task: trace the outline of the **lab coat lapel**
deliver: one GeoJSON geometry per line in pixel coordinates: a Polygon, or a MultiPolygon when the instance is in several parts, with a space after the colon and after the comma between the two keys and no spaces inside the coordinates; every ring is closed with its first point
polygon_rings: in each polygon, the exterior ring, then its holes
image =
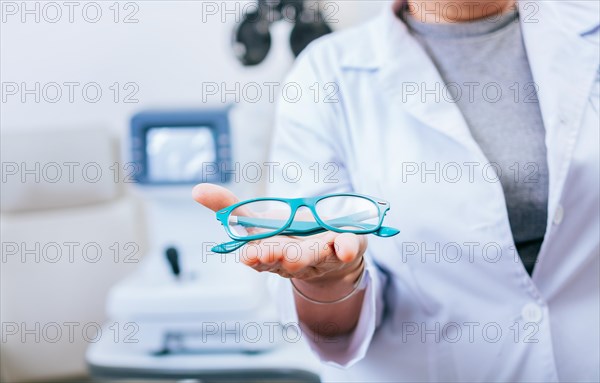
{"type": "MultiPolygon", "coordinates": [[[[539,14],[536,18],[537,22],[522,22],[524,40],[534,81],[538,87],[538,97],[546,133],[549,175],[549,198],[547,234],[552,224],[553,218],[557,212],[573,152],[582,123],[584,111],[588,103],[589,93],[598,71],[598,45],[586,40],[583,36],[586,32],[597,33],[597,13],[587,24],[582,19],[567,13],[561,6],[570,6],[559,2],[543,2],[538,2],[539,14]]],[[[539,261],[543,262],[543,256],[548,243],[547,238],[541,250],[539,261]]]]}
{"type": "Polygon", "coordinates": [[[393,12],[387,10],[382,16],[382,21],[374,38],[379,47],[379,52],[383,52],[380,62],[380,67],[377,77],[389,103],[389,108],[398,108],[409,114],[426,126],[442,133],[470,148],[478,149],[465,120],[457,105],[448,96],[444,97],[443,91],[445,84],[433,62],[417,41],[411,36],[403,22],[398,19],[393,12]]]}

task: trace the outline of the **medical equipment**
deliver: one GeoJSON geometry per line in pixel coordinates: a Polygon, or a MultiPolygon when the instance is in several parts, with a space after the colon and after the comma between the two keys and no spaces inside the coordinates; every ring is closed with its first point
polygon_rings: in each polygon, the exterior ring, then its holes
{"type": "Polygon", "coordinates": [[[124,322],[133,321],[137,326],[137,348],[142,352],[157,354],[225,352],[229,353],[266,351],[277,346],[280,340],[267,337],[249,339],[241,334],[248,323],[277,323],[276,309],[269,302],[264,279],[234,260],[228,262],[214,257],[210,250],[220,233],[209,224],[212,213],[205,209],[200,209],[191,197],[191,184],[208,181],[222,183],[228,179],[227,170],[231,160],[228,118],[229,108],[220,110],[168,111],[164,112],[152,111],[136,114],[131,121],[131,146],[137,192],[145,198],[149,217],[150,251],[135,274],[113,287],[107,305],[110,318],[124,322]],[[202,228],[202,236],[197,232],[196,228],[202,228]]]}
{"type": "Polygon", "coordinates": [[[132,159],[135,166],[134,178],[137,183],[148,185],[183,184],[191,184],[203,182],[228,182],[228,174],[223,171],[230,167],[231,159],[230,137],[227,113],[228,109],[222,110],[180,111],[162,112],[152,111],[139,113],[132,118],[131,129],[132,159]]]}
{"type": "MultiPolygon", "coordinates": [[[[101,381],[112,381],[118,379],[152,381],[203,382],[207,383],[226,382],[257,382],[320,383],[320,364],[312,354],[308,346],[303,342],[292,339],[271,352],[249,354],[245,353],[210,354],[186,353],[168,356],[140,353],[135,344],[116,342],[109,336],[103,336],[97,342],[92,344],[87,353],[90,375],[101,381]]],[[[111,333],[110,328],[104,327],[103,333],[111,333]]]]}
{"type": "MultiPolygon", "coordinates": [[[[216,240],[224,240],[228,237],[212,223],[213,213],[198,206],[191,197],[191,184],[206,181],[222,183],[228,179],[226,172],[230,160],[229,109],[188,111],[143,112],[133,117],[131,125],[132,154],[136,191],[146,202],[149,226],[150,250],[134,273],[113,287],[106,302],[109,321],[103,330],[110,334],[116,323],[127,331],[119,332],[118,337],[106,336],[90,345],[86,357],[91,374],[96,378],[171,379],[199,379],[206,381],[276,380],[280,381],[319,382],[319,364],[301,340],[301,334],[295,323],[281,324],[275,306],[267,288],[265,276],[257,273],[232,257],[219,257],[209,250],[216,240]]],[[[234,193],[240,193],[238,184],[227,184],[234,193]]]]}
{"type": "MultiPolygon", "coordinates": [[[[286,199],[282,198],[259,198],[240,202],[223,209],[216,213],[217,218],[223,225],[227,233],[234,241],[223,243],[212,248],[215,253],[227,253],[235,250],[243,246],[250,241],[271,237],[276,235],[307,236],[329,231],[341,233],[372,234],[382,237],[390,237],[398,234],[399,230],[389,227],[382,226],[385,215],[390,208],[389,203],[380,199],[353,193],[341,193],[309,198],[286,199]],[[314,220],[294,220],[300,207],[305,207],[309,209],[314,220]]],[[[307,214],[302,214],[301,218],[305,218],[307,214]]]]}
{"type": "Polygon", "coordinates": [[[294,24],[290,37],[290,47],[296,58],[310,42],[322,36],[332,32],[320,10],[305,6],[304,0],[259,0],[256,8],[244,15],[243,20],[234,30],[233,48],[234,52],[243,65],[248,66],[258,65],[266,58],[271,46],[271,35],[269,29],[273,23],[283,19],[291,19],[294,24]]]}

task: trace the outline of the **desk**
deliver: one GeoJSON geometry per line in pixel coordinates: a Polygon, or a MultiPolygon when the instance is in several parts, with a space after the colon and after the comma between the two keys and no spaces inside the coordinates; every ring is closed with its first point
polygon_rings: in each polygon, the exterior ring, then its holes
{"type": "Polygon", "coordinates": [[[270,351],[253,354],[236,353],[153,355],[141,352],[135,344],[127,343],[115,343],[111,337],[101,337],[99,341],[90,345],[86,354],[86,358],[91,377],[99,379],[196,379],[205,383],[212,382],[223,382],[266,381],[320,383],[319,373],[321,367],[304,342],[284,343],[270,351]]]}

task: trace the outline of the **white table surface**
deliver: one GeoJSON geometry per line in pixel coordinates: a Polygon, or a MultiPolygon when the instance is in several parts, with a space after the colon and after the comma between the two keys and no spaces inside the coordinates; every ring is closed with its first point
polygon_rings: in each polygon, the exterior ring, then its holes
{"type": "Polygon", "coordinates": [[[219,377],[236,376],[235,380],[242,379],[246,376],[256,379],[262,376],[261,381],[275,376],[277,381],[282,381],[286,376],[295,381],[317,381],[320,369],[320,365],[316,358],[312,355],[305,342],[301,340],[295,343],[283,342],[270,351],[254,354],[234,353],[206,354],[178,354],[154,355],[140,351],[136,344],[126,343],[115,343],[111,337],[101,337],[99,341],[90,345],[86,354],[86,359],[92,375],[99,378],[162,378],[219,380],[219,377]]]}

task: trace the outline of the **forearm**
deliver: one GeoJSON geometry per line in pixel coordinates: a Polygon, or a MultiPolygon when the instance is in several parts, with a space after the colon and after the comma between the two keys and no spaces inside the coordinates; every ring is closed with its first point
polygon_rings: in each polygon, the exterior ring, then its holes
{"type": "Polygon", "coordinates": [[[363,290],[353,292],[364,271],[364,265],[361,263],[349,273],[339,276],[326,276],[307,281],[294,279],[293,282],[297,289],[307,296],[314,300],[322,302],[331,302],[352,294],[349,298],[336,303],[318,304],[304,298],[298,292],[294,292],[294,297],[299,320],[303,325],[308,327],[313,333],[327,337],[333,337],[350,333],[357,325],[365,294],[363,290]]]}

